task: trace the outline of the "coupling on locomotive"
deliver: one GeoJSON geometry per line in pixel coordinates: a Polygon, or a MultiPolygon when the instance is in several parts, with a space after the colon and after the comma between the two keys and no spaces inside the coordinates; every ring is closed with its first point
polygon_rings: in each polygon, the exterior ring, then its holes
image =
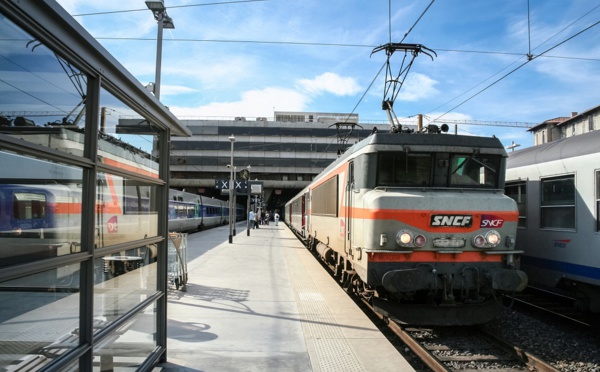
{"type": "Polygon", "coordinates": [[[352,147],[315,178],[313,182],[285,206],[288,223],[333,271],[346,288],[371,302],[378,313],[405,323],[437,325],[476,324],[484,323],[497,316],[501,308],[501,293],[522,291],[527,286],[527,275],[519,269],[521,251],[515,250],[518,213],[516,203],[503,193],[506,164],[506,152],[497,138],[436,134],[380,133],[372,135],[352,147]]]}

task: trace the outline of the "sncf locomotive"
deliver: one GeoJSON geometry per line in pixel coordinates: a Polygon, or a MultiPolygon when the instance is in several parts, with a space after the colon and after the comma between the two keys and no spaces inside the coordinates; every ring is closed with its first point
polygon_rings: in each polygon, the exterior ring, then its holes
{"type": "Polygon", "coordinates": [[[438,129],[437,134],[413,133],[375,133],[351,147],[319,175],[312,183],[286,204],[287,223],[331,269],[346,289],[371,302],[378,313],[404,323],[427,325],[468,325],[485,323],[497,316],[501,308],[500,295],[504,292],[520,291],[527,286],[527,275],[518,269],[521,251],[515,250],[518,213],[516,202],[504,194],[506,153],[498,138],[492,138],[441,134],[438,129]]]}

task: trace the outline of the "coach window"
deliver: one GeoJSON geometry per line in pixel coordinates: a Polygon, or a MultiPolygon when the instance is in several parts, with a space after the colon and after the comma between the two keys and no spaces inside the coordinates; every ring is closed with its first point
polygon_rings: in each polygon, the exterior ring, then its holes
{"type": "Polygon", "coordinates": [[[518,219],[518,228],[527,228],[527,186],[525,182],[520,182],[516,183],[507,184],[505,188],[505,194],[515,200],[517,204],[519,216],[518,219]]]}
{"type": "Polygon", "coordinates": [[[77,155],[83,155],[83,128],[85,124],[85,95],[87,87],[87,76],[4,16],[0,20],[0,32],[2,39],[0,46],[0,78],[2,82],[0,94],[0,133],[57,150],[77,155]]]}
{"type": "Polygon", "coordinates": [[[541,184],[541,227],[544,228],[571,229],[575,229],[575,194],[574,175],[549,179],[542,179],[541,184]]]}

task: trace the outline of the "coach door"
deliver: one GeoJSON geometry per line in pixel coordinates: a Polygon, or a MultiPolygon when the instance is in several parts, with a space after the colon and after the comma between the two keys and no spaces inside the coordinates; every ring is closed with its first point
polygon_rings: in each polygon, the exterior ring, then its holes
{"type": "Polygon", "coordinates": [[[345,203],[346,205],[344,225],[346,230],[345,233],[345,252],[352,255],[351,248],[352,247],[351,243],[352,239],[353,223],[352,212],[353,214],[354,194],[353,190],[354,188],[354,163],[349,161],[348,168],[347,177],[345,189],[345,203]]]}

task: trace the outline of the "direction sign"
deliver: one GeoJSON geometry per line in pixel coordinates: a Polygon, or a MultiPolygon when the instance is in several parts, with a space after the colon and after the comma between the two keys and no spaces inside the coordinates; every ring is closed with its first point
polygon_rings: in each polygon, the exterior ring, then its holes
{"type": "MultiPolygon", "coordinates": [[[[237,180],[237,179],[233,181],[233,187],[237,193],[247,193],[248,186],[247,185],[248,181],[244,180],[237,180]]],[[[219,190],[225,190],[225,191],[229,190],[229,188],[230,180],[226,179],[215,179],[215,188],[219,190]]]]}

